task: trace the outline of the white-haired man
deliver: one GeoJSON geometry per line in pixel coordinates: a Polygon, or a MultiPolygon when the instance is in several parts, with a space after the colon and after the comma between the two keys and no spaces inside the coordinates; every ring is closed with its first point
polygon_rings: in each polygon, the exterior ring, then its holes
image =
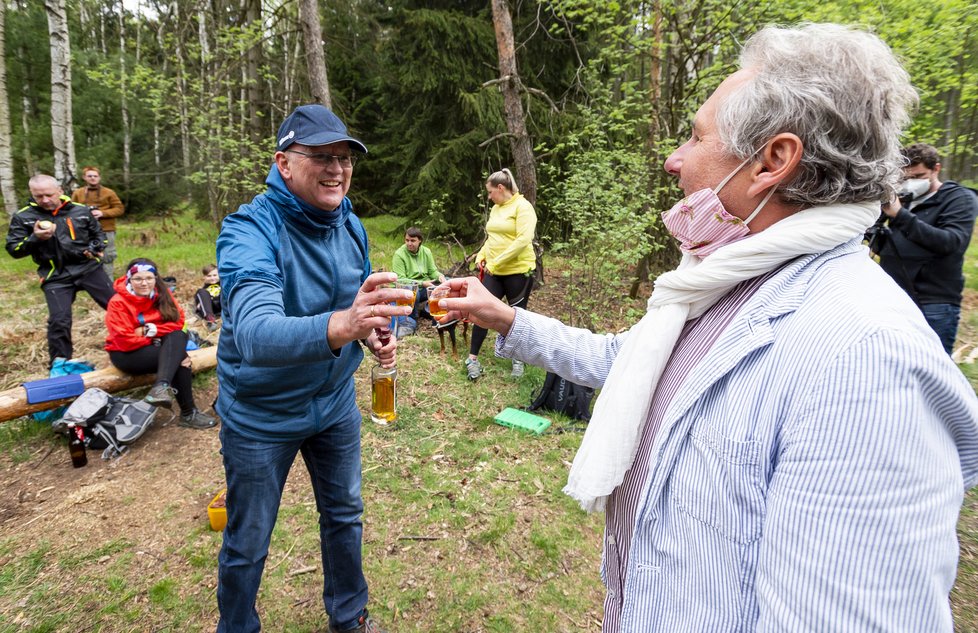
{"type": "Polygon", "coordinates": [[[952,631],[949,595],[957,557],[956,522],[965,490],[978,482],[978,399],[912,302],[867,255],[860,239],[900,177],[899,133],[917,99],[906,74],[888,47],[874,35],[836,25],[807,25],[798,29],[766,28],[750,39],[741,54],[741,68],[722,83],[696,114],[691,137],[665,161],[687,196],[662,217],[684,252],[680,267],[657,278],[647,315],[624,335],[600,336],[497,302],[474,280],[455,280],[448,318],[463,316],[500,332],[496,353],[546,367],[578,383],[603,388],[565,489],[588,510],[607,510],[602,575],[607,587],[603,625],[606,632],[709,631],[952,631]]]}

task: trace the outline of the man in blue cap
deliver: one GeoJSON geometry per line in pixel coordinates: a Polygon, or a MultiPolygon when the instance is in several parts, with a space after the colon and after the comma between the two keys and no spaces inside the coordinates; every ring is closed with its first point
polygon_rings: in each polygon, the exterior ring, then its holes
{"type": "Polygon", "coordinates": [[[347,197],[357,153],[368,152],[334,113],[319,104],[298,107],[279,127],[273,164],[266,179],[267,190],[226,218],[216,245],[225,306],[218,352],[219,395],[216,408],[222,420],[221,441],[227,484],[228,521],[219,558],[218,600],[220,633],[254,633],[261,629],[255,602],[285,482],[297,453],[301,453],[310,476],[319,515],[324,583],[323,598],[331,632],[380,633],[366,612],[368,593],[361,562],[362,514],[360,439],[361,416],[356,403],[353,375],[363,357],[360,340],[386,368],[395,364],[396,340],[377,335],[393,315],[407,315],[411,308],[389,305],[409,291],[379,286],[396,280],[395,273],[371,273],[366,232],[347,197]]]}

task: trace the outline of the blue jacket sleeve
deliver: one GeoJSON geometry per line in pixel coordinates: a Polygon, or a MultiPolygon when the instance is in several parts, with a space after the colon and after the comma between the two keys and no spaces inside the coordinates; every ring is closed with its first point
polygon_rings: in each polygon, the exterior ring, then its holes
{"type": "Polygon", "coordinates": [[[254,277],[238,283],[227,299],[228,312],[233,314],[233,334],[236,346],[247,363],[256,366],[284,366],[321,361],[338,357],[338,353],[329,348],[326,334],[329,320],[334,312],[302,317],[288,316],[284,312],[281,286],[270,279],[254,277]]]}

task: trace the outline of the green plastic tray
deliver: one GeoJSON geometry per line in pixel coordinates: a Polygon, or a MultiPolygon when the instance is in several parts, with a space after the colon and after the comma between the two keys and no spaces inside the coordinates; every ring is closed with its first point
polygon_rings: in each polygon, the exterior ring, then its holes
{"type": "Polygon", "coordinates": [[[529,431],[539,435],[543,433],[552,423],[549,419],[520,410],[512,408],[506,408],[495,417],[495,422],[501,425],[513,428],[529,431]]]}

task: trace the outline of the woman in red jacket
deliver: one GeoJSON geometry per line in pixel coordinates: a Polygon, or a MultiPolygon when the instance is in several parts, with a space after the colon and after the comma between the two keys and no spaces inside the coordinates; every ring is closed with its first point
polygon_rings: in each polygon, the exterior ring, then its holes
{"type": "Polygon", "coordinates": [[[192,372],[186,350],[188,336],[184,329],[184,313],[160,277],[156,263],[144,258],[137,258],[127,265],[126,274],[114,282],[116,293],[108,303],[105,319],[108,332],[105,347],[114,366],[127,373],[135,375],[156,373],[156,381],[144,400],[150,404],[170,408],[175,398],[180,408],[180,425],[200,429],[216,426],[216,420],[197,410],[192,393],[192,372]]]}

